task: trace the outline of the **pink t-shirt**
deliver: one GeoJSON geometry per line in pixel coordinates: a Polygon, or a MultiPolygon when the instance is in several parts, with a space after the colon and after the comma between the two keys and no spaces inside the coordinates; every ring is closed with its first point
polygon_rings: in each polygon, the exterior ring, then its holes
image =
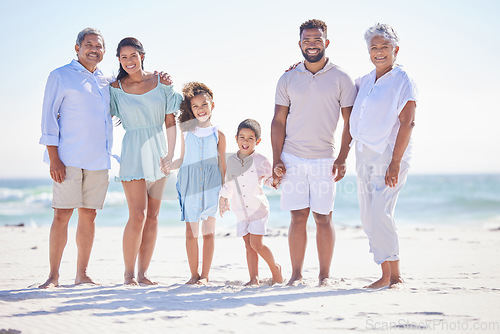
{"type": "Polygon", "coordinates": [[[283,151],[302,158],[311,159],[318,159],[331,158],[335,156],[335,149],[334,136],[341,113],[341,108],[352,106],[356,97],[356,89],[352,80],[344,71],[328,61],[324,68],[315,74],[308,71],[303,62],[294,69],[283,74],[277,85],[275,100],[275,104],[289,107],[289,112],[286,124],[286,133],[283,151]]]}

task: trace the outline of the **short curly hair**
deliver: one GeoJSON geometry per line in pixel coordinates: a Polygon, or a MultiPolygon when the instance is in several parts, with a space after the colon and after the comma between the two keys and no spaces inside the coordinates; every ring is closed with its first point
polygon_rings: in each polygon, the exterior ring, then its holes
{"type": "Polygon", "coordinates": [[[323,31],[326,40],[327,36],[327,26],[325,22],[317,19],[312,19],[303,23],[300,27],[299,38],[301,38],[302,34],[303,31],[307,29],[319,29],[323,31]]]}
{"type": "Polygon", "coordinates": [[[237,137],[242,129],[249,129],[253,131],[255,135],[256,140],[260,139],[261,135],[261,127],[259,123],[256,120],[252,119],[246,119],[240,123],[237,130],[237,135],[236,133],[237,137]]]}
{"type": "Polygon", "coordinates": [[[211,89],[206,85],[202,83],[198,82],[189,82],[184,86],[182,90],[183,96],[183,100],[180,106],[180,113],[178,117],[178,123],[180,127],[183,132],[193,130],[197,127],[199,123],[194,114],[191,108],[191,100],[194,96],[202,94],[207,94],[213,101],[213,93],[211,89]]]}

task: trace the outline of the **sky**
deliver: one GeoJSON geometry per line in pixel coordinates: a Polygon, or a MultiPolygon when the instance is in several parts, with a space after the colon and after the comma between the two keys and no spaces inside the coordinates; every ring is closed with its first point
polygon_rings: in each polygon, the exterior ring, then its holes
{"type": "MultiPolygon", "coordinates": [[[[354,79],[373,70],[363,36],[366,29],[378,22],[391,24],[400,35],[400,49],[397,62],[405,67],[418,86],[419,98],[413,139],[415,143],[412,174],[459,174],[500,173],[500,108],[497,102],[500,90],[500,67],[498,63],[500,51],[500,1],[426,0],[406,0],[298,1],[294,0],[214,1],[101,1],[69,2],[68,1],[4,1],[0,3],[2,42],[0,59],[5,77],[0,83],[0,178],[48,177],[48,166],[42,162],[44,147],[38,143],[40,136],[41,107],[46,79],[51,71],[70,62],[75,56],[74,47],[77,33],[86,27],[96,27],[104,34],[106,53],[100,67],[106,75],[117,74],[116,46],[122,38],[132,36],[140,39],[146,50],[145,67],[146,71],[163,70],[172,75],[175,89],[180,92],[184,84],[191,81],[205,82],[214,92],[213,122],[225,133],[228,140],[227,152],[235,152],[237,148],[234,136],[238,123],[249,116],[261,123],[263,134],[258,150],[271,158],[270,126],[274,110],[274,94],[278,79],[290,65],[303,59],[298,45],[300,24],[311,18],[323,19],[328,25],[328,37],[331,43],[326,52],[331,61],[341,67],[354,79]]],[[[123,130],[116,127],[114,153],[119,153],[123,130]]],[[[348,158],[348,174],[354,174],[354,151],[348,158]]],[[[117,175],[119,166],[115,163],[110,174],[117,175]]],[[[341,127],[336,134],[339,148],[341,127]]]]}

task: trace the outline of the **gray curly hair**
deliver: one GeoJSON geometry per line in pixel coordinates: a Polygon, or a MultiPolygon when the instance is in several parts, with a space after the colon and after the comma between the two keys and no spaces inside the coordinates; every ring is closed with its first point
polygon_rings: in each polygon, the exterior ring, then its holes
{"type": "Polygon", "coordinates": [[[369,49],[371,42],[374,37],[379,36],[390,41],[394,48],[398,47],[399,43],[399,39],[398,35],[394,29],[390,25],[386,24],[377,23],[366,31],[364,37],[366,42],[369,49]]]}

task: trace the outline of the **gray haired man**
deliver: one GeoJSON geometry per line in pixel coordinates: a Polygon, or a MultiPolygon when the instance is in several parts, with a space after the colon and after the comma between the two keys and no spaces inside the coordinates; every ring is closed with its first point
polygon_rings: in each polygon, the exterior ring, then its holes
{"type": "Polygon", "coordinates": [[[96,284],[87,274],[87,268],[94,239],[96,209],[102,209],[108,185],[108,171],[111,167],[110,158],[112,143],[112,123],[110,113],[109,83],[111,79],[104,76],[97,66],[101,61],[105,52],[104,40],[99,30],[87,27],[78,34],[75,48],[77,59],[51,72],[47,80],[42,111],[42,135],[39,143],[47,147],[44,161],[50,164],[50,174],[53,181],[53,200],[54,216],[50,232],[49,251],[50,272],[47,281],[38,288],[46,288],[59,286],[59,270],[62,256],[67,240],[68,222],[75,208],[78,209],[78,224],[76,236],[78,251],[75,284],[89,283],[96,284]]]}

